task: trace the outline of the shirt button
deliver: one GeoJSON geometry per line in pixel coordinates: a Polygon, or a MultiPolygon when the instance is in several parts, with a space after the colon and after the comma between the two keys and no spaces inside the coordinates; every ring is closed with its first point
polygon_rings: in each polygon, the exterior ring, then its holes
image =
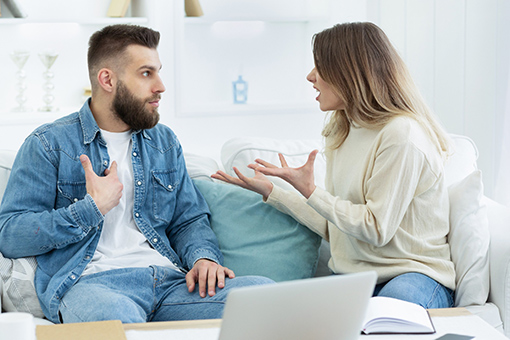
{"type": "Polygon", "coordinates": [[[156,243],[158,242],[158,239],[157,238],[153,238],[153,242],[156,243]]]}
{"type": "Polygon", "coordinates": [[[77,278],[76,277],[75,275],[71,275],[71,277],[69,277],[73,280],[77,278]]]}
{"type": "Polygon", "coordinates": [[[142,183],[143,182],[139,181],[137,183],[138,186],[142,185],[142,183]]]}
{"type": "Polygon", "coordinates": [[[135,213],[135,217],[139,217],[139,213],[135,213]]]}
{"type": "Polygon", "coordinates": [[[86,256],[85,259],[85,260],[89,260],[90,258],[90,256],[86,256]]]}
{"type": "Polygon", "coordinates": [[[108,162],[106,160],[102,163],[106,166],[108,165],[108,162]]]}
{"type": "Polygon", "coordinates": [[[137,153],[135,152],[133,152],[133,156],[136,157],[137,155],[137,153]]]}
{"type": "Polygon", "coordinates": [[[78,202],[78,198],[74,198],[73,202],[74,200],[74,202],[78,202]]]}
{"type": "Polygon", "coordinates": [[[168,188],[171,189],[173,188],[172,185],[168,185],[168,188]]]}

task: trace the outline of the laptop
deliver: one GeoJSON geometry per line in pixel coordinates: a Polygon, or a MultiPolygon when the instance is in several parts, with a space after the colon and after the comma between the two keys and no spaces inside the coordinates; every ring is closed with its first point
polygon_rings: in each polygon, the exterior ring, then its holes
{"type": "Polygon", "coordinates": [[[369,300],[373,293],[377,276],[374,271],[351,274],[338,275],[285,282],[267,285],[244,287],[232,290],[227,297],[220,334],[219,340],[278,340],[287,339],[291,340],[320,339],[351,340],[359,337],[369,300]]]}

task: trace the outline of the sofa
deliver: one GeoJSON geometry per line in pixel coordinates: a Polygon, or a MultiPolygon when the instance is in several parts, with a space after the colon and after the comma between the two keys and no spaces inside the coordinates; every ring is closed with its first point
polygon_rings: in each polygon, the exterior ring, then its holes
{"type": "MultiPolygon", "coordinates": [[[[245,166],[258,157],[278,165],[278,152],[284,153],[290,166],[303,165],[310,151],[322,148],[321,140],[285,140],[241,137],[227,141],[222,147],[220,159],[193,154],[185,154],[188,171],[195,184],[205,198],[211,211],[211,225],[218,238],[225,260],[225,265],[235,271],[238,276],[251,274],[267,276],[278,282],[328,275],[329,244],[292,218],[263,203],[260,196],[249,191],[213,180],[210,175],[220,169],[232,174],[234,165],[249,176],[252,171],[245,166]]],[[[451,231],[448,237],[457,277],[456,306],[467,308],[510,338],[510,209],[484,196],[481,172],[476,167],[478,152],[473,141],[464,136],[451,135],[455,145],[454,152],[448,161],[445,172],[450,198],[450,215],[451,231]]],[[[45,322],[33,286],[33,278],[37,263],[34,258],[8,259],[0,255],[0,300],[3,311],[22,311],[34,314],[41,324],[45,322]]],[[[16,152],[12,150],[0,150],[0,199],[3,194],[16,152]]],[[[320,154],[315,163],[316,185],[324,187],[325,159],[320,154]]],[[[279,179],[272,179],[274,184],[290,190],[294,190],[289,184],[279,179]]]]}

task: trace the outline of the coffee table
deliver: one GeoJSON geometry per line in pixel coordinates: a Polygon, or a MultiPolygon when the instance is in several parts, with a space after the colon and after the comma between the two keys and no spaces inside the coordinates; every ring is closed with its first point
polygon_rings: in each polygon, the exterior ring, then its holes
{"type": "MultiPolygon", "coordinates": [[[[391,339],[404,340],[429,340],[436,339],[445,334],[450,333],[475,336],[477,340],[509,340],[505,336],[476,315],[472,314],[464,308],[452,308],[448,309],[434,309],[428,310],[431,316],[436,330],[436,334],[423,334],[417,335],[401,334],[379,335],[360,335],[359,340],[387,340],[391,339]]],[[[127,340],[131,340],[150,339],[150,340],[169,339],[181,337],[187,339],[216,340],[221,326],[221,320],[206,320],[186,321],[147,323],[139,324],[124,324],[123,326],[126,333],[127,340]]]]}

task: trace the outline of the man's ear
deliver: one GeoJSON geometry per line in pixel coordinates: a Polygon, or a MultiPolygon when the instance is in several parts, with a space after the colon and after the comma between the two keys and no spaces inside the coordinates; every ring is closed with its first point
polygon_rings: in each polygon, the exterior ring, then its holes
{"type": "Polygon", "coordinates": [[[114,79],[114,72],[111,70],[106,68],[102,68],[98,73],[97,77],[98,83],[101,88],[107,92],[113,92],[115,80],[114,79]]]}

